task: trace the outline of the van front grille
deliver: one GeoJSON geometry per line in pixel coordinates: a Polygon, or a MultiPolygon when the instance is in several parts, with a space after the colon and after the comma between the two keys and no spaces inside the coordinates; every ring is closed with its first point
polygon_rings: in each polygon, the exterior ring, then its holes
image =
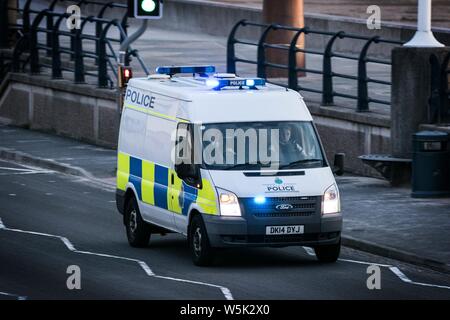
{"type": "Polygon", "coordinates": [[[268,197],[264,203],[260,204],[255,203],[254,198],[241,198],[239,199],[247,215],[252,215],[256,217],[302,217],[314,215],[320,208],[320,196],[306,196],[304,197],[268,197]]]}

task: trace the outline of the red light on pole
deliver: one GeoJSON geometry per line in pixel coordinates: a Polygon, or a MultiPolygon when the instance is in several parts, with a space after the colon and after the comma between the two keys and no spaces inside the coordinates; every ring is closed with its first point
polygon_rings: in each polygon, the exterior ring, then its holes
{"type": "Polygon", "coordinates": [[[118,87],[121,88],[125,87],[126,86],[128,82],[133,76],[132,68],[128,66],[119,66],[119,70],[118,74],[119,76],[118,87]]]}

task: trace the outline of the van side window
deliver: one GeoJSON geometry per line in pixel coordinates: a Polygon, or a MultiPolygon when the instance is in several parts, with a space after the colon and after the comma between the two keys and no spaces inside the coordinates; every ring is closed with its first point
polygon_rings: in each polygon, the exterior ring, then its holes
{"type": "Polygon", "coordinates": [[[192,138],[190,125],[186,123],[179,123],[177,129],[176,139],[175,146],[175,163],[177,164],[184,163],[188,164],[192,164],[193,160],[192,151],[192,138]]]}

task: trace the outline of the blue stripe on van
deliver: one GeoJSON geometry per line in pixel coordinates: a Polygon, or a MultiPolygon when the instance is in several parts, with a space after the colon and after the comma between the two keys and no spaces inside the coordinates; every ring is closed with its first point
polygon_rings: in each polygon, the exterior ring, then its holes
{"type": "Polygon", "coordinates": [[[188,185],[184,182],[183,183],[183,188],[182,186],[183,192],[183,200],[182,215],[187,216],[190,205],[197,200],[198,189],[188,185]]]}
{"type": "Polygon", "coordinates": [[[154,190],[155,206],[165,209],[168,209],[167,201],[168,183],[168,168],[155,164],[155,177],[154,190]]]}
{"type": "Polygon", "coordinates": [[[130,158],[130,173],[129,180],[133,185],[137,193],[139,200],[143,199],[142,198],[141,184],[142,180],[142,160],[137,158],[131,157],[130,158]]]}

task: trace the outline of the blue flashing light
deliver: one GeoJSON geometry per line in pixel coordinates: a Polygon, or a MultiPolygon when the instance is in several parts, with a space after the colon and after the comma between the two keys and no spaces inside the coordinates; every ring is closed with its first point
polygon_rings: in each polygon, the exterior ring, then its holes
{"type": "Polygon", "coordinates": [[[258,86],[264,86],[265,84],[265,79],[258,78],[250,79],[233,78],[231,79],[214,78],[210,78],[205,81],[206,85],[211,88],[215,90],[221,90],[222,88],[229,87],[240,87],[238,88],[246,87],[251,89],[255,89],[257,85],[258,86]]]}
{"type": "Polygon", "coordinates": [[[255,80],[251,79],[247,79],[249,80],[246,80],[246,86],[250,87],[254,87],[255,85],[255,80]]]}
{"type": "Polygon", "coordinates": [[[215,66],[208,65],[210,66],[161,66],[156,68],[156,73],[161,74],[175,75],[176,74],[208,74],[215,73],[215,66]]]}
{"type": "Polygon", "coordinates": [[[266,202],[266,198],[263,196],[258,196],[254,198],[254,202],[257,204],[264,204],[266,202]]]}
{"type": "Polygon", "coordinates": [[[217,79],[211,78],[213,79],[209,78],[211,79],[207,79],[205,83],[207,84],[205,85],[211,88],[215,88],[219,86],[220,85],[220,81],[217,79]]]}

